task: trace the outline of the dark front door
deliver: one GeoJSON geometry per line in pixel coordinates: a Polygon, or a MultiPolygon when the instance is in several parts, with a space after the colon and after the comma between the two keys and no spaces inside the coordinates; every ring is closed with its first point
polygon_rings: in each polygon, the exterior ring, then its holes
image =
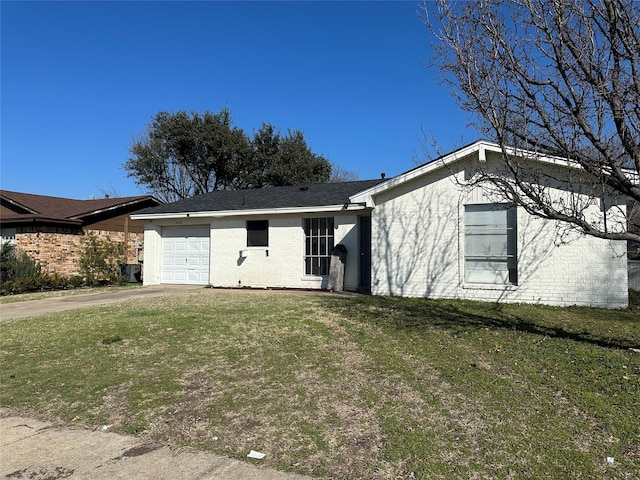
{"type": "Polygon", "coordinates": [[[371,216],[361,216],[359,219],[359,227],[360,259],[360,280],[359,291],[366,293],[370,293],[371,287],[371,216]]]}

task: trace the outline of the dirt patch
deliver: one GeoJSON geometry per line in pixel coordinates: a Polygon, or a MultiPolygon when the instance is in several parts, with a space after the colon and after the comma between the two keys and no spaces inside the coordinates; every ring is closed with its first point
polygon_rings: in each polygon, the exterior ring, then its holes
{"type": "Polygon", "coordinates": [[[623,454],[623,456],[629,460],[640,460],[640,443],[636,443],[628,446],[625,450],[623,454]]]}
{"type": "Polygon", "coordinates": [[[182,392],[179,396],[180,400],[172,402],[169,408],[163,407],[150,421],[148,432],[151,438],[157,441],[168,442],[175,441],[199,444],[208,441],[212,434],[210,430],[211,404],[218,395],[215,390],[211,377],[203,368],[185,374],[180,381],[183,386],[182,392]]]}
{"type": "Polygon", "coordinates": [[[122,384],[117,387],[113,387],[108,390],[103,398],[103,404],[95,408],[91,412],[94,417],[103,417],[108,419],[108,423],[117,428],[128,422],[131,416],[126,404],[126,399],[132,384],[128,382],[122,384]]]}

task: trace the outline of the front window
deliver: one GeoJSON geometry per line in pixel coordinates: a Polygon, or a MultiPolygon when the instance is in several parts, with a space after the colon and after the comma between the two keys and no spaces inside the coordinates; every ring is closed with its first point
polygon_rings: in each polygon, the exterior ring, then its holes
{"type": "Polygon", "coordinates": [[[334,246],[334,220],[331,216],[326,218],[318,218],[304,219],[305,247],[305,254],[304,259],[306,275],[329,275],[330,256],[334,246]]]}
{"type": "Polygon", "coordinates": [[[268,220],[256,220],[252,221],[246,221],[247,239],[247,247],[264,247],[268,246],[268,220]]]}
{"type": "Polygon", "coordinates": [[[465,215],[464,219],[465,231],[465,282],[484,284],[518,284],[517,263],[516,207],[503,204],[465,205],[465,215]]]}
{"type": "Polygon", "coordinates": [[[7,243],[13,245],[15,245],[16,230],[15,228],[2,228],[1,231],[1,244],[3,244],[7,243]]]}

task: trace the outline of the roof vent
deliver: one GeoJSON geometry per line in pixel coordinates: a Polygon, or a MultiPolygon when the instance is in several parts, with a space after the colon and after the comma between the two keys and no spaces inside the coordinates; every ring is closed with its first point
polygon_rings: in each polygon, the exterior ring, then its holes
{"type": "Polygon", "coordinates": [[[302,191],[307,191],[309,187],[307,186],[302,186],[304,187],[299,187],[299,190],[302,191]]]}
{"type": "Polygon", "coordinates": [[[381,179],[385,179],[386,175],[383,171],[381,174],[381,179]]]}

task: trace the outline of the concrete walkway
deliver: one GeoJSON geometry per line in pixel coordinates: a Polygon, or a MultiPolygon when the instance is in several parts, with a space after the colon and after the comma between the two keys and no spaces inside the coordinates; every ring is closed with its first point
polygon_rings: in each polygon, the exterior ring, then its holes
{"type": "Polygon", "coordinates": [[[41,480],[82,479],[99,480],[103,479],[196,480],[304,480],[310,477],[276,471],[209,453],[175,451],[165,446],[145,444],[136,438],[98,430],[94,431],[53,425],[47,422],[16,416],[5,416],[9,413],[0,409],[0,478],[41,480]]]}

